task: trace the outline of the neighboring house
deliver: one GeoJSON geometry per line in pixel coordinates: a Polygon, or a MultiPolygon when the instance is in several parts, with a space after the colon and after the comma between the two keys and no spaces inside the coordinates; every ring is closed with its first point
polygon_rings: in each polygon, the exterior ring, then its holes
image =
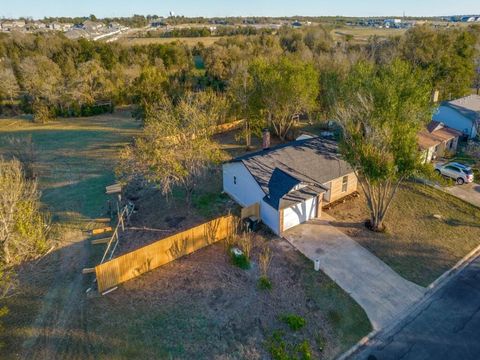
{"type": "Polygon", "coordinates": [[[433,121],[417,135],[419,148],[424,152],[424,159],[426,163],[430,162],[435,159],[443,156],[447,153],[453,154],[456,153],[459,139],[462,134],[460,131],[446,127],[442,122],[433,121]]]}
{"type": "Polygon", "coordinates": [[[446,127],[456,129],[469,138],[477,137],[480,119],[480,95],[471,95],[459,99],[442,103],[433,117],[433,120],[444,123],[446,127]]]}
{"type": "Polygon", "coordinates": [[[333,141],[316,137],[308,139],[299,140],[236,158],[223,165],[223,190],[244,208],[259,203],[261,220],[275,233],[279,236],[285,230],[314,218],[320,217],[322,206],[346,196],[357,190],[357,179],[351,167],[339,157],[337,144],[333,141]]]}
{"type": "Polygon", "coordinates": [[[91,21],[92,20],[87,20],[83,22],[82,27],[85,30],[89,32],[96,32],[103,28],[105,26],[103,23],[99,22],[91,21]]]}

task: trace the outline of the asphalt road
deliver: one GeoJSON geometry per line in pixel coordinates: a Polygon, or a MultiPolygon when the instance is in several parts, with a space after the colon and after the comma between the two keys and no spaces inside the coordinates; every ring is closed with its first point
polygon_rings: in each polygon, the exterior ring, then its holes
{"type": "Polygon", "coordinates": [[[425,359],[446,360],[480,360],[480,256],[477,259],[457,274],[444,286],[432,295],[419,312],[409,317],[401,324],[388,333],[381,336],[354,358],[364,360],[392,360],[396,359],[409,360],[425,359]]]}

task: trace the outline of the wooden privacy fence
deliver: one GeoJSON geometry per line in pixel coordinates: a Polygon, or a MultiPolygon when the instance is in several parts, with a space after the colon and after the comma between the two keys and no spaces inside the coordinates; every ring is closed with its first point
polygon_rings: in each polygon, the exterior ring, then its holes
{"type": "Polygon", "coordinates": [[[102,293],[122,283],[163,265],[183,256],[194,252],[206,246],[218,241],[226,238],[234,233],[239,219],[232,215],[221,217],[201,225],[163,239],[101,264],[95,267],[96,278],[98,285],[98,291],[102,293]]]}

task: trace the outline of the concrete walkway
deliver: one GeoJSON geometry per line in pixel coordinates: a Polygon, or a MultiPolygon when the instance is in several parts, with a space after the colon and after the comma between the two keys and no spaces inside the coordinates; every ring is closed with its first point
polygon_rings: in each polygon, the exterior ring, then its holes
{"type": "Polygon", "coordinates": [[[286,231],[283,236],[288,241],[308,258],[312,260],[319,259],[321,269],[352,297],[365,311],[375,330],[382,328],[388,324],[413,304],[423,297],[425,289],[401,277],[382,261],[349,237],[328,222],[334,219],[324,214],[321,219],[313,220],[286,231]]]}
{"type": "Polygon", "coordinates": [[[465,201],[475,206],[480,207],[480,185],[475,183],[469,183],[471,184],[458,185],[450,187],[444,188],[443,190],[448,193],[465,201]]]}

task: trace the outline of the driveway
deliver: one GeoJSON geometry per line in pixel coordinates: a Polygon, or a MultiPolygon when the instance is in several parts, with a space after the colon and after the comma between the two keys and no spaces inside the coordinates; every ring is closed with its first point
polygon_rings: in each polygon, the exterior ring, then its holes
{"type": "Polygon", "coordinates": [[[480,332],[480,260],[478,256],[473,262],[460,272],[451,278],[447,284],[432,295],[417,311],[397,325],[394,329],[382,334],[376,339],[363,351],[352,358],[366,360],[370,359],[387,360],[418,360],[422,359],[443,360],[459,359],[466,360],[479,360],[480,348],[479,336],[480,332]]]}
{"type": "Polygon", "coordinates": [[[449,193],[454,196],[459,198],[475,206],[480,207],[480,185],[475,183],[471,183],[469,184],[460,185],[444,188],[443,190],[449,193]]]}
{"type": "Polygon", "coordinates": [[[400,276],[378,258],[335,227],[329,223],[333,218],[325,214],[320,219],[316,219],[293,228],[285,232],[283,236],[288,241],[308,258],[312,260],[318,259],[320,263],[320,269],[330,277],[354,299],[365,311],[375,330],[380,329],[388,324],[424,296],[424,288],[406,280],[400,276]]]}

